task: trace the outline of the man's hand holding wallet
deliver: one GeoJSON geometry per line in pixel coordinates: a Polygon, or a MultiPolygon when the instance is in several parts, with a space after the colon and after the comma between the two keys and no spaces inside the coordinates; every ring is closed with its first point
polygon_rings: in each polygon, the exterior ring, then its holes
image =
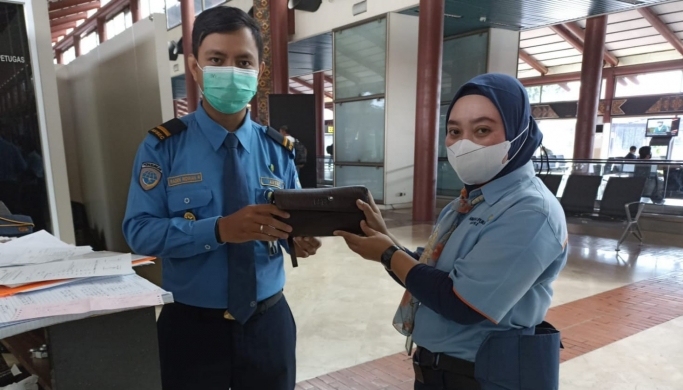
{"type": "MultiPolygon", "coordinates": [[[[233,214],[219,219],[217,228],[220,242],[227,243],[241,243],[251,241],[261,241],[274,242],[280,239],[289,239],[293,228],[284,222],[289,218],[289,214],[280,210],[274,205],[250,205],[233,214]]],[[[320,240],[314,237],[296,237],[290,244],[290,248],[294,247],[296,256],[306,258],[315,254],[321,245],[320,240]]]]}
{"type": "MultiPolygon", "coordinates": [[[[290,233],[290,247],[298,242],[291,237],[302,238],[304,243],[307,238],[326,236],[333,236],[335,231],[343,230],[357,234],[363,234],[360,222],[366,219],[363,212],[357,205],[358,200],[368,203],[371,199],[368,189],[362,186],[296,190],[276,190],[273,194],[273,202],[277,209],[288,214],[289,218],[278,215],[274,217],[281,222],[286,222],[292,229],[290,233]]],[[[297,266],[297,253],[291,253],[293,266],[297,266]]]]}

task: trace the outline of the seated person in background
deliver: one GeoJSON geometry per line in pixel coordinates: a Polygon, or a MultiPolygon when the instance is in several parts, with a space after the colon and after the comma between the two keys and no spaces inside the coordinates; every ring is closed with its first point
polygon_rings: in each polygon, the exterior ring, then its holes
{"type": "MultiPolygon", "coordinates": [[[[660,193],[659,188],[659,179],[656,170],[654,172],[651,165],[637,165],[634,172],[634,176],[639,177],[647,177],[647,179],[643,193],[643,197],[649,197],[655,202],[664,198],[660,193]]],[[[638,150],[640,160],[652,160],[651,148],[650,146],[643,146],[638,150]]]]}
{"type": "Polygon", "coordinates": [[[637,149],[636,146],[631,146],[630,149],[629,153],[623,158],[628,159],[636,159],[638,158],[636,154],[635,154],[637,149]]]}
{"type": "Polygon", "coordinates": [[[652,158],[651,149],[651,147],[649,146],[642,146],[638,151],[639,155],[639,159],[644,160],[648,160],[652,158]]]}

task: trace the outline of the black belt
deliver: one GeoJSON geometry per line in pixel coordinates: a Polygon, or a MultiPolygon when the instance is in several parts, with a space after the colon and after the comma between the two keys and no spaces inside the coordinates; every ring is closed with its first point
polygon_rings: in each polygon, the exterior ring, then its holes
{"type": "Polygon", "coordinates": [[[443,371],[457,377],[459,383],[463,383],[461,380],[470,385],[472,389],[478,389],[479,387],[474,378],[474,370],[475,364],[471,362],[441,353],[434,353],[422,347],[417,347],[413,357],[413,365],[415,372],[416,380],[422,383],[430,383],[429,378],[434,378],[433,372],[438,371],[443,371]]]}
{"type": "MultiPolygon", "coordinates": [[[[215,318],[223,318],[227,320],[235,320],[226,309],[218,309],[204,308],[182,304],[182,303],[177,302],[173,305],[177,305],[194,312],[204,317],[215,318]]],[[[265,312],[279,302],[283,296],[283,292],[279,291],[278,293],[260,302],[258,302],[255,310],[254,315],[261,314],[265,312]]]]}

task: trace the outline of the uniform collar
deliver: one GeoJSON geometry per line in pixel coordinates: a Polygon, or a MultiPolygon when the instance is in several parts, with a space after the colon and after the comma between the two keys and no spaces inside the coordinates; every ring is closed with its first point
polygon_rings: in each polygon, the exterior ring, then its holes
{"type": "MultiPolygon", "coordinates": [[[[228,133],[228,131],[219,124],[209,117],[200,102],[195,113],[195,117],[203,134],[204,134],[211,144],[214,150],[217,151],[223,144],[228,133]]],[[[235,133],[243,148],[248,152],[250,152],[250,147],[254,132],[248,109],[242,126],[236,130],[235,133]]]]}
{"type": "Polygon", "coordinates": [[[485,202],[493,206],[496,203],[504,196],[516,188],[517,184],[530,179],[535,176],[535,172],[532,161],[529,162],[516,170],[487,184],[481,188],[481,192],[483,193],[485,202]]]}

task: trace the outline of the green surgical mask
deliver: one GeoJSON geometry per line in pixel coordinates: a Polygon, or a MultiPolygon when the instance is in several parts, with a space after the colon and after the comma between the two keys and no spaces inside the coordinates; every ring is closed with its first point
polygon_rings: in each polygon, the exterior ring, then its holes
{"type": "Polygon", "coordinates": [[[223,67],[207,66],[203,68],[197,65],[203,73],[203,82],[204,86],[202,93],[211,106],[223,114],[233,114],[238,112],[244,108],[251,100],[257,92],[258,78],[258,71],[227,66],[223,67]]]}

